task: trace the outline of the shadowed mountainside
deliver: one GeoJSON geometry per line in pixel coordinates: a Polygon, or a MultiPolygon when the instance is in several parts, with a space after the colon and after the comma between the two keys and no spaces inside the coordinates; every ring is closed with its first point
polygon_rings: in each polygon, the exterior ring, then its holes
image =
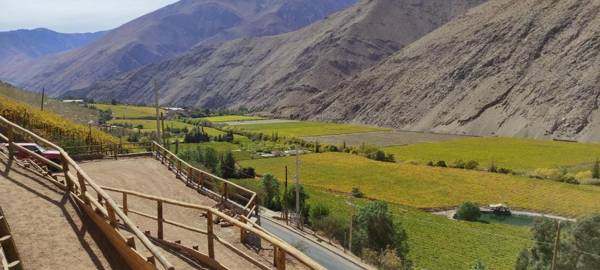
{"type": "Polygon", "coordinates": [[[600,92],[600,1],[590,0],[538,1],[492,0],[419,40],[373,68],[312,99],[308,105],[298,110],[304,117],[323,120],[338,120],[373,124],[411,130],[488,135],[516,136],[540,138],[547,137],[576,139],[585,141],[600,140],[600,113],[598,109],[600,92]]]}
{"type": "Polygon", "coordinates": [[[413,0],[365,0],[308,27],[294,32],[277,36],[234,40],[221,45],[199,46],[189,53],[177,58],[142,68],[93,85],[89,88],[67,93],[73,96],[93,98],[97,100],[108,100],[115,98],[120,101],[134,103],[149,103],[153,100],[152,79],[158,80],[163,103],[183,106],[218,107],[247,107],[252,109],[283,114],[290,108],[300,106],[305,100],[379,62],[403,47],[465,12],[469,8],[483,2],[483,0],[437,0],[433,1],[413,0]]]}

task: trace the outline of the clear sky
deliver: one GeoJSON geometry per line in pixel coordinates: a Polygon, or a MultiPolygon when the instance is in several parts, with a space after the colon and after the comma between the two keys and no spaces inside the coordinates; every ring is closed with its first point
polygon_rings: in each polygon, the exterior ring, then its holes
{"type": "Polygon", "coordinates": [[[119,26],[135,18],[177,1],[178,0],[0,0],[0,31],[4,31],[20,29],[30,29],[42,27],[51,29],[60,32],[65,32],[69,33],[78,32],[91,32],[111,29],[119,26]]]}

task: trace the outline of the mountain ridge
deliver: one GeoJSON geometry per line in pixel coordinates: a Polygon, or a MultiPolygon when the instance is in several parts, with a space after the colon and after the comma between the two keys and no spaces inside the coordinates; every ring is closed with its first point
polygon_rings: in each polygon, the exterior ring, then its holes
{"type": "Polygon", "coordinates": [[[76,96],[105,100],[112,98],[125,102],[152,102],[152,79],[158,79],[163,103],[184,106],[217,107],[224,106],[243,106],[268,113],[285,114],[286,109],[300,106],[302,101],[373,65],[410,43],[462,13],[471,7],[483,2],[483,0],[424,1],[406,0],[401,1],[383,0],[366,0],[301,30],[276,36],[235,40],[218,46],[201,46],[181,57],[138,69],[107,81],[97,83],[89,88],[67,93],[76,96]]]}

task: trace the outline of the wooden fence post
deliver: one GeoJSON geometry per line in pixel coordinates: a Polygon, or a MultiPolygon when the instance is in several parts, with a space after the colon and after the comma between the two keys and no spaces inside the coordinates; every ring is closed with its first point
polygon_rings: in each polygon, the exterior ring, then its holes
{"type": "Polygon", "coordinates": [[[286,264],[285,260],[286,252],[279,247],[275,246],[274,251],[274,264],[277,270],[285,270],[286,268],[286,264]]]}
{"type": "Polygon", "coordinates": [[[213,225],[213,219],[212,212],[209,210],[206,217],[207,219],[207,234],[208,244],[209,258],[213,259],[215,258],[214,249],[214,244],[213,225]]]}
{"type": "Polygon", "coordinates": [[[107,210],[110,223],[115,229],[118,225],[117,222],[114,210],[109,203],[108,205],[107,203],[106,208],[107,210]]]}
{"type": "Polygon", "coordinates": [[[223,197],[226,202],[229,198],[229,187],[227,182],[222,183],[224,184],[223,189],[224,187],[223,193],[223,197]]]}
{"type": "MultiPolygon", "coordinates": [[[[240,241],[241,243],[245,243],[246,234],[246,230],[242,227],[240,227],[240,241]]],[[[242,218],[240,221],[245,224],[247,224],[247,222],[245,218],[242,218]]]]}
{"type": "Polygon", "coordinates": [[[10,125],[8,125],[7,136],[8,140],[8,144],[9,160],[13,160],[14,158],[14,154],[15,154],[13,146],[14,140],[14,134],[13,127],[10,125]]]}
{"type": "MultiPolygon", "coordinates": [[[[73,191],[73,187],[74,185],[73,180],[69,175],[69,164],[66,158],[61,154],[61,161],[65,179],[66,183],[67,192],[69,192],[73,191]]],[[[82,191],[85,187],[81,187],[82,191]]]]}
{"type": "Polygon", "coordinates": [[[84,177],[82,176],[80,172],[77,172],[77,176],[80,187],[80,193],[81,191],[80,198],[80,199],[84,201],[85,203],[89,205],[89,199],[86,195],[87,189],[84,177]]]}
{"type": "Polygon", "coordinates": [[[122,199],[122,203],[123,211],[125,215],[128,215],[128,200],[127,193],[123,192],[122,195],[123,196],[122,199]]]}
{"type": "Polygon", "coordinates": [[[163,206],[162,201],[157,201],[157,215],[158,229],[157,236],[158,234],[158,239],[163,239],[163,206]]]}

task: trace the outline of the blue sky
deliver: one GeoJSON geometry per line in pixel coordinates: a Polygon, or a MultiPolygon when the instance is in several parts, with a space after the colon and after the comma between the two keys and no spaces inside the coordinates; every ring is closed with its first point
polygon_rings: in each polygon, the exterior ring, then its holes
{"type": "Polygon", "coordinates": [[[112,29],[142,15],[165,6],[172,3],[177,2],[177,0],[0,0],[0,31],[4,31],[20,29],[31,29],[41,27],[48,28],[60,32],[66,32],[70,33],[79,32],[89,32],[112,29]]]}

